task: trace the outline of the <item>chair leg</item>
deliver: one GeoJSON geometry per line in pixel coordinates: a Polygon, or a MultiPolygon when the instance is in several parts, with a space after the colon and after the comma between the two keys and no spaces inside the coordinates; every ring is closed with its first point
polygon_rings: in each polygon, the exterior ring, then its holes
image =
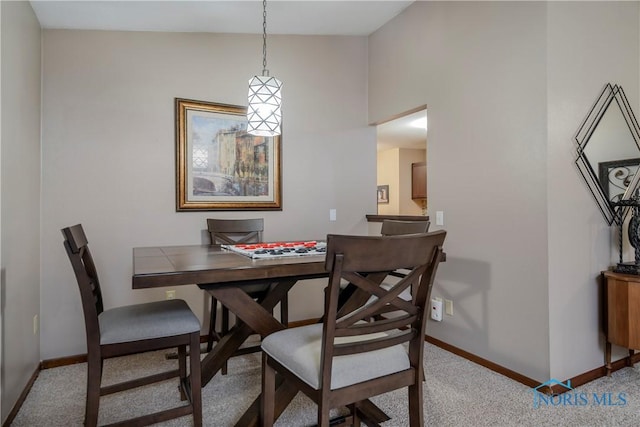
{"type": "Polygon", "coordinates": [[[263,352],[262,363],[262,389],[260,405],[261,412],[260,417],[261,421],[260,425],[263,427],[272,427],[274,422],[275,414],[275,371],[268,363],[268,358],[267,354],[263,352]]]}
{"type": "Polygon", "coordinates": [[[280,311],[281,323],[286,327],[288,327],[288,297],[286,294],[282,300],[281,299],[280,306],[280,311]]]}
{"type": "MultiPolygon", "coordinates": [[[[178,357],[179,373],[180,383],[182,384],[184,380],[186,380],[187,376],[186,361],[186,346],[182,345],[183,346],[178,346],[178,357]]],[[[180,391],[180,398],[182,402],[188,398],[185,393],[183,387],[179,387],[180,391]]]]}
{"type": "Polygon", "coordinates": [[[213,342],[216,338],[216,332],[215,332],[217,316],[217,298],[211,297],[210,319],[209,326],[209,331],[207,337],[207,352],[211,351],[213,346],[213,342]]]}
{"type": "Polygon", "coordinates": [[[361,425],[361,421],[358,410],[358,402],[357,402],[350,405],[348,405],[348,407],[351,413],[352,426],[355,427],[360,427],[361,425]]]}
{"type": "MultiPolygon", "coordinates": [[[[223,305],[222,308],[222,321],[221,336],[225,336],[229,331],[229,327],[230,313],[228,308],[223,305]]],[[[226,361],[225,362],[222,367],[221,370],[222,375],[226,375],[227,373],[227,369],[228,365],[226,361]]]]}
{"type": "MultiPolygon", "coordinates": [[[[218,302],[216,298],[212,297],[211,300],[211,312],[209,326],[209,331],[207,337],[207,352],[211,352],[213,347],[213,342],[218,340],[229,332],[229,320],[230,314],[228,308],[222,306],[222,310],[221,331],[219,335],[216,331],[217,313],[217,304],[218,302]]],[[[222,366],[221,371],[222,375],[226,375],[228,370],[228,365],[226,361],[222,366]]]]}
{"type": "Polygon", "coordinates": [[[200,357],[200,344],[199,333],[195,333],[191,335],[190,350],[190,374],[191,402],[193,413],[194,427],[202,427],[202,409],[201,386],[201,373],[200,368],[201,364],[200,357]]]}
{"type": "Polygon", "coordinates": [[[318,413],[317,415],[318,427],[329,427],[330,425],[330,409],[327,404],[323,404],[323,402],[318,402],[318,413]]]}
{"type": "Polygon", "coordinates": [[[98,422],[98,418],[100,395],[102,368],[102,362],[101,358],[89,355],[87,364],[88,368],[87,373],[87,389],[85,413],[85,427],[96,427],[98,422]]]}
{"type": "Polygon", "coordinates": [[[409,415],[410,427],[422,427],[424,422],[423,405],[423,401],[422,382],[418,379],[414,384],[408,387],[409,415]]]}

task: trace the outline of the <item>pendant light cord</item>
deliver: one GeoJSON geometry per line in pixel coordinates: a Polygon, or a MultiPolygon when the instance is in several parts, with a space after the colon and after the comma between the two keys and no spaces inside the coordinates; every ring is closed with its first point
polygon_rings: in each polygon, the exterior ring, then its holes
{"type": "Polygon", "coordinates": [[[267,35],[266,31],[267,25],[267,16],[266,7],[267,1],[263,0],[263,67],[262,76],[269,76],[269,72],[267,69],[267,35]]]}

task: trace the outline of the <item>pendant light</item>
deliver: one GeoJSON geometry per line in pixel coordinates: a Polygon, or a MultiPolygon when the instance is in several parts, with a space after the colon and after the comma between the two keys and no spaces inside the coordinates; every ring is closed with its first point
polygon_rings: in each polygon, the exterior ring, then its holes
{"type": "Polygon", "coordinates": [[[263,0],[263,68],[261,76],[255,76],[249,81],[248,104],[247,116],[248,122],[248,133],[257,136],[273,136],[280,135],[281,131],[281,94],[282,82],[275,78],[270,76],[267,68],[266,2],[266,0],[263,0]]]}

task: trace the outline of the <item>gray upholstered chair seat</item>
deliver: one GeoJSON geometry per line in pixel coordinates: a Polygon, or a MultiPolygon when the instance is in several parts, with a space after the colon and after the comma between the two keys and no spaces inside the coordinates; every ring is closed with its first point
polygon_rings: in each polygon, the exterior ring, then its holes
{"type": "Polygon", "coordinates": [[[102,312],[98,317],[100,329],[100,345],[128,342],[170,336],[192,333],[200,330],[200,324],[198,319],[189,308],[185,301],[178,299],[173,299],[113,308],[102,312]]]}
{"type": "MultiPolygon", "coordinates": [[[[306,326],[286,329],[267,336],[262,342],[262,349],[271,357],[290,370],[306,383],[315,389],[319,388],[321,348],[322,340],[322,323],[306,326]]],[[[332,372],[331,386],[332,390],[409,369],[410,365],[407,351],[403,345],[397,345],[380,350],[354,355],[341,356],[334,358],[332,372]]],[[[364,339],[360,336],[354,338],[346,337],[336,339],[336,343],[351,342],[364,339]]],[[[373,338],[383,334],[371,334],[365,338],[373,338]]]]}

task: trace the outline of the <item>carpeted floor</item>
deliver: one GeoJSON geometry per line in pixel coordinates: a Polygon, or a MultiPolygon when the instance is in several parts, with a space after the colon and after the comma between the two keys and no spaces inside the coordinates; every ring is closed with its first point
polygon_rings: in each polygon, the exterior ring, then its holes
{"type": "MultiPolygon", "coordinates": [[[[535,393],[532,389],[432,345],[425,343],[425,373],[424,394],[425,426],[640,426],[640,368],[625,368],[616,372],[609,378],[601,378],[545,403],[534,408],[535,393]]],[[[86,363],[42,371],[12,425],[17,426],[81,426],[83,418],[86,374],[86,363]]],[[[260,392],[260,355],[253,354],[234,358],[230,362],[228,376],[217,375],[203,390],[204,425],[214,427],[233,426],[235,422],[260,392]]],[[[104,397],[101,401],[99,424],[105,424],[144,413],[140,409],[170,407],[180,404],[176,379],[146,388],[104,397]]],[[[117,381],[132,369],[137,372],[166,369],[175,364],[175,360],[166,360],[162,352],[110,360],[105,363],[105,383],[117,381]]],[[[307,426],[315,424],[315,405],[300,392],[277,422],[276,426],[307,426]]],[[[408,426],[406,389],[403,389],[371,399],[392,418],[384,426],[408,426]]],[[[192,426],[190,416],[160,424],[166,426],[192,426]]]]}

